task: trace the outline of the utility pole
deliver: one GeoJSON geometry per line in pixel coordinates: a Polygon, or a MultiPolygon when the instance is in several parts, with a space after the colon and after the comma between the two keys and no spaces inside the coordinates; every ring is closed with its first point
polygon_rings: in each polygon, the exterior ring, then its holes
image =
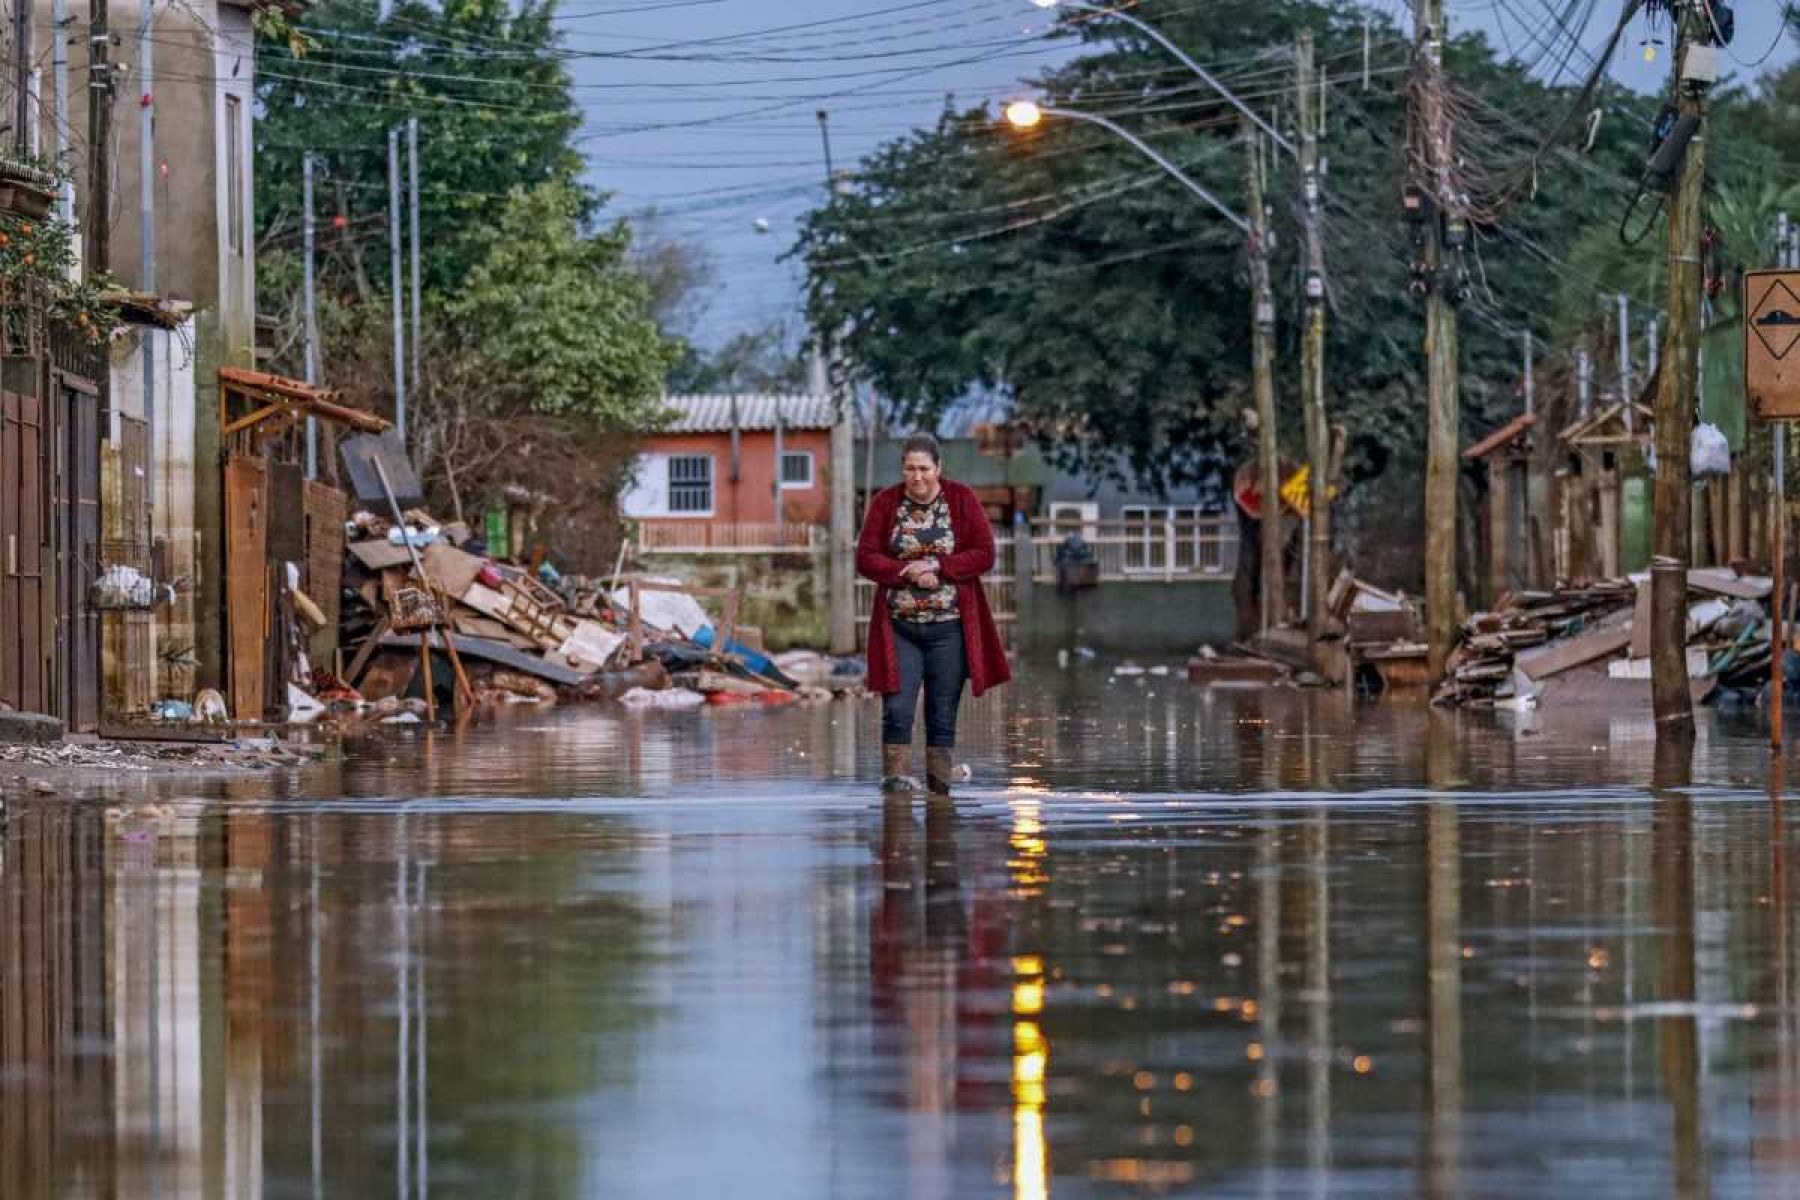
{"type": "Polygon", "coordinates": [[[400,211],[400,181],[398,139],[399,130],[395,127],[388,130],[387,142],[390,203],[389,220],[391,270],[390,277],[393,335],[393,364],[395,395],[395,424],[402,446],[406,444],[406,378],[404,316],[404,299],[402,287],[402,233],[400,211]]]}
{"type": "Polygon", "coordinates": [[[1264,635],[1274,629],[1284,615],[1285,601],[1280,475],[1273,376],[1275,317],[1269,262],[1269,233],[1264,191],[1264,165],[1261,139],[1256,127],[1246,117],[1242,122],[1242,135],[1247,151],[1247,193],[1251,230],[1247,240],[1252,290],[1252,381],[1257,424],[1260,497],[1260,627],[1264,635]]]}
{"type": "MultiPolygon", "coordinates": [[[[302,195],[303,217],[304,379],[310,385],[318,384],[318,337],[315,294],[314,157],[309,150],[303,154],[302,195]]],[[[306,476],[310,479],[318,479],[317,419],[309,414],[306,425],[306,476]]]]}
{"type": "Polygon", "coordinates": [[[1655,424],[1656,475],[1654,489],[1652,563],[1652,700],[1658,731],[1685,734],[1692,730],[1692,712],[1686,659],[1687,573],[1690,550],[1690,446],[1695,401],[1703,283],[1701,266],[1702,208],[1705,167],[1706,85],[1716,73],[1716,62],[1709,72],[1706,60],[1717,54],[1703,31],[1711,21],[1699,2],[1688,0],[1678,7],[1674,89],[1678,115],[1700,121],[1677,168],[1669,205],[1668,370],[1661,374],[1656,395],[1655,424]]]}
{"type": "MultiPolygon", "coordinates": [[[[830,653],[847,656],[856,652],[855,588],[852,549],[855,538],[853,392],[837,339],[820,330],[817,376],[833,399],[833,421],[830,432],[829,523],[829,572],[828,637],[830,653]]],[[[832,156],[828,111],[821,109],[816,114],[820,129],[829,198],[847,190],[848,184],[836,177],[832,156]]]]}
{"type": "Polygon", "coordinates": [[[1443,49],[1447,34],[1444,0],[1415,0],[1415,19],[1418,39],[1417,68],[1423,76],[1419,117],[1426,145],[1426,193],[1433,201],[1425,223],[1421,262],[1426,282],[1427,431],[1427,466],[1424,503],[1426,538],[1424,570],[1428,612],[1429,672],[1434,682],[1444,677],[1458,628],[1457,527],[1459,448],[1458,320],[1452,293],[1461,288],[1451,261],[1457,248],[1449,244],[1451,222],[1461,225],[1456,188],[1451,177],[1452,155],[1451,121],[1443,97],[1443,49]]]}
{"type": "Polygon", "coordinates": [[[422,377],[420,368],[422,311],[421,290],[420,188],[418,135],[418,118],[410,117],[407,122],[408,193],[410,253],[411,331],[411,384],[416,392],[422,377]]]}
{"type": "Polygon", "coordinates": [[[1624,421],[1627,432],[1634,430],[1633,396],[1630,348],[1629,297],[1624,291],[1616,294],[1617,314],[1617,366],[1621,401],[1624,405],[1624,421]]]}
{"type": "Polygon", "coordinates": [[[1591,416],[1592,403],[1591,396],[1592,374],[1592,364],[1588,349],[1584,344],[1577,349],[1577,379],[1578,415],[1583,418],[1591,416]]]}
{"type": "Polygon", "coordinates": [[[1302,340],[1302,403],[1309,470],[1308,557],[1308,635],[1315,654],[1323,631],[1331,579],[1330,449],[1324,397],[1325,302],[1325,264],[1321,217],[1322,203],[1319,145],[1321,130],[1322,93],[1315,66],[1313,34],[1308,29],[1298,34],[1296,107],[1299,115],[1298,155],[1303,187],[1302,226],[1304,258],[1304,326],[1302,340]]]}
{"type": "MultiPolygon", "coordinates": [[[[155,199],[156,166],[154,102],[155,73],[154,68],[154,0],[142,0],[137,34],[140,84],[139,157],[140,187],[139,205],[141,290],[152,295],[157,292],[156,222],[155,199]]],[[[150,483],[151,507],[154,503],[156,412],[156,363],[154,327],[145,327],[142,337],[142,358],[146,444],[144,470],[150,483]]]]}
{"type": "Polygon", "coordinates": [[[111,129],[112,80],[109,60],[108,0],[91,0],[89,40],[88,168],[87,177],[89,204],[85,239],[87,275],[90,279],[108,271],[110,267],[111,149],[111,129]]]}

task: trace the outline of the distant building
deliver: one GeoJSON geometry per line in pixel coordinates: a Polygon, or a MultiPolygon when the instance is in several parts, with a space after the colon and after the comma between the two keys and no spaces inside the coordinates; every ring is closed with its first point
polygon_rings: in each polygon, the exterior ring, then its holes
{"type": "Polygon", "coordinates": [[[620,500],[623,515],[638,523],[646,546],[689,547],[805,544],[812,535],[806,529],[828,523],[830,431],[834,418],[832,398],[813,395],[715,394],[667,396],[663,403],[674,415],[661,430],[644,438],[632,481],[620,500]]]}

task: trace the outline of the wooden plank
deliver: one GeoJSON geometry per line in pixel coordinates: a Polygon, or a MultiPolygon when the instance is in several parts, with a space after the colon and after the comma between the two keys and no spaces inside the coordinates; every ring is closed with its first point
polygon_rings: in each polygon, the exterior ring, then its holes
{"type": "MultiPolygon", "coordinates": [[[[589,678],[592,672],[581,672],[547,662],[543,658],[523,652],[503,643],[481,638],[460,637],[455,640],[461,656],[497,663],[562,686],[577,686],[589,678]]],[[[383,648],[410,649],[418,647],[420,635],[388,633],[379,640],[383,648]]],[[[431,648],[442,649],[443,643],[436,630],[428,633],[431,648]]]]}
{"type": "Polygon", "coordinates": [[[1735,599],[1765,599],[1771,594],[1772,581],[1766,577],[1740,576],[1728,569],[1705,568],[1690,570],[1688,574],[1688,583],[1690,588],[1735,599]]]}
{"type": "Polygon", "coordinates": [[[265,470],[261,460],[240,457],[229,460],[225,466],[226,532],[225,536],[230,696],[234,716],[240,720],[260,720],[263,715],[264,689],[264,658],[268,601],[268,568],[266,551],[265,470]]]}
{"type": "Polygon", "coordinates": [[[406,546],[389,543],[384,539],[366,539],[350,543],[347,548],[349,554],[370,571],[377,572],[391,568],[409,565],[410,559],[406,546]]]}
{"type": "Polygon", "coordinates": [[[1514,662],[1525,675],[1535,681],[1550,677],[1627,649],[1632,641],[1632,625],[1623,623],[1614,627],[1596,630],[1559,643],[1519,654],[1514,662]]]}
{"type": "Polygon", "coordinates": [[[427,576],[449,597],[460,598],[468,591],[486,565],[486,559],[464,552],[443,541],[438,541],[421,550],[421,562],[427,576]]]}

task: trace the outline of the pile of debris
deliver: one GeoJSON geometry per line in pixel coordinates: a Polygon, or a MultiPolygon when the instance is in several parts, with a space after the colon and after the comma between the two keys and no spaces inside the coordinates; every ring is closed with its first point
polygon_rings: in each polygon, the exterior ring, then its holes
{"type": "Polygon", "coordinates": [[[397,523],[360,511],[349,519],[340,631],[343,646],[356,647],[340,679],[315,673],[313,695],[329,712],[342,718],[392,700],[423,701],[428,719],[442,706],[457,710],[514,704],[621,699],[630,705],[681,707],[702,704],[780,704],[824,701],[861,683],[855,668],[814,655],[793,660],[810,668],[802,678],[791,675],[763,651],[757,631],[737,626],[739,591],[619,574],[610,581],[562,575],[545,562],[525,563],[492,556],[464,524],[439,522],[427,511],[411,509],[397,523]],[[722,601],[723,615],[716,618],[698,603],[703,597],[722,601]]]}
{"type": "MultiPolygon", "coordinates": [[[[1650,672],[1650,586],[1647,574],[1544,591],[1523,592],[1506,597],[1494,610],[1474,614],[1465,624],[1433,703],[1474,707],[1535,707],[1555,693],[1560,701],[1591,700],[1612,703],[1648,699],[1650,672]]],[[[1687,667],[1697,701],[1718,688],[1755,687],[1768,675],[1771,654],[1767,602],[1772,586],[1766,578],[1715,568],[1690,570],[1688,577],[1687,667]]]]}

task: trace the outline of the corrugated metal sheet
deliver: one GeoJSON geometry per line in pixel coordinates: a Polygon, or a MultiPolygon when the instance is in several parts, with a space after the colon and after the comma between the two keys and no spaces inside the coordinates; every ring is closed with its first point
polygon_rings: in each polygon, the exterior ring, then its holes
{"type": "Polygon", "coordinates": [[[734,427],[744,431],[767,431],[776,428],[778,414],[781,425],[786,429],[819,430],[829,429],[834,423],[834,404],[831,397],[814,395],[780,395],[747,393],[671,395],[663,397],[663,404],[676,414],[662,431],[680,433],[727,433],[734,427]]]}

